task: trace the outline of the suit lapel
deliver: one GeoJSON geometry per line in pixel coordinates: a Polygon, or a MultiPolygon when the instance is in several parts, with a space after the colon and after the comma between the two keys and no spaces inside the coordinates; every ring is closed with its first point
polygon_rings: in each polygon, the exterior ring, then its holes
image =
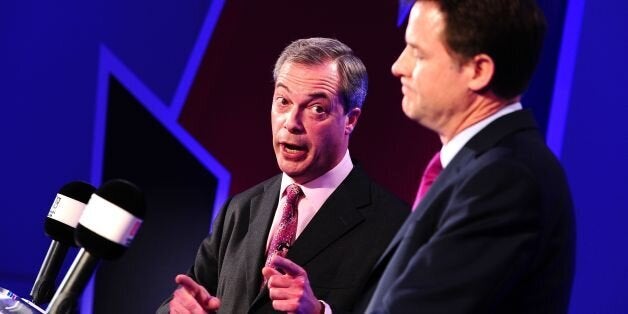
{"type": "Polygon", "coordinates": [[[293,247],[289,251],[287,257],[301,266],[305,265],[329,245],[341,237],[364,219],[363,215],[357,209],[370,203],[370,187],[368,179],[361,169],[355,166],[348,176],[330,196],[322,206],[294,243],[293,247]]]}
{"type": "Polygon", "coordinates": [[[469,159],[470,155],[466,154],[458,154],[449,166],[443,170],[443,171],[434,182],[419,204],[413,210],[402,225],[399,230],[389,244],[374,266],[374,271],[381,267],[386,267],[387,262],[392,254],[394,253],[399,243],[406,233],[408,228],[422,217],[436,198],[449,184],[452,177],[455,177],[454,173],[458,173],[460,170],[460,165],[464,165],[469,159]]]}
{"type": "MultiPolygon", "coordinates": [[[[355,166],[348,176],[332,194],[322,206],[294,243],[287,256],[291,260],[299,265],[303,266],[328,246],[364,219],[357,209],[370,203],[370,185],[365,173],[355,166]]],[[[251,217],[251,228],[258,227],[251,235],[255,243],[251,245],[249,260],[257,260],[257,265],[252,265],[248,270],[248,276],[256,281],[248,287],[261,287],[261,270],[264,258],[264,253],[256,257],[256,252],[265,252],[265,248],[267,237],[274,212],[277,205],[280,185],[280,176],[277,182],[270,184],[269,189],[272,193],[264,193],[257,206],[253,201],[251,211],[253,216],[255,211],[264,212],[256,217],[251,217]],[[270,214],[265,213],[264,208],[271,206],[270,214]],[[265,228],[259,228],[261,224],[265,228]]],[[[255,296],[251,303],[249,312],[254,312],[269,300],[267,287],[263,287],[261,290],[249,291],[249,295],[255,296]]]]}
{"type": "Polygon", "coordinates": [[[269,229],[277,206],[281,179],[281,175],[274,178],[265,185],[263,193],[251,199],[250,204],[249,233],[247,237],[246,263],[247,263],[246,273],[248,301],[251,305],[260,292],[260,288],[262,284],[262,277],[261,270],[265,259],[266,245],[269,229]]]}
{"type": "Polygon", "coordinates": [[[517,131],[525,129],[537,128],[532,115],[528,110],[521,110],[506,115],[495,120],[477,134],[458,152],[454,158],[439,176],[421,201],[406,220],[378,261],[374,268],[376,270],[381,267],[385,267],[386,262],[395,251],[399,243],[406,233],[411,224],[421,219],[421,218],[441,193],[456,179],[463,168],[467,166],[479,155],[494,145],[503,138],[517,131]]]}
{"type": "Polygon", "coordinates": [[[465,165],[472,161],[474,154],[471,153],[463,147],[449,164],[442,172],[434,182],[423,198],[411,214],[408,220],[412,221],[416,221],[420,220],[427,210],[437,198],[447,187],[451,185],[451,181],[455,179],[465,165]]]}
{"type": "Polygon", "coordinates": [[[520,110],[501,117],[497,119],[488,125],[472,138],[469,141],[456,155],[439,176],[425,196],[414,211],[410,216],[411,221],[416,221],[420,219],[433,202],[442,192],[446,187],[451,185],[451,181],[456,179],[463,168],[468,167],[480,155],[492,147],[503,138],[515,132],[525,129],[536,128],[536,125],[532,117],[531,113],[526,110],[520,110]]]}

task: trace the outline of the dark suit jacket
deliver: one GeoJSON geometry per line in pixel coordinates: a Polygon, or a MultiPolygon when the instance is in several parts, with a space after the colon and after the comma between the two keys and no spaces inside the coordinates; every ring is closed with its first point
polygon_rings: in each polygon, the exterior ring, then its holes
{"type": "MultiPolygon", "coordinates": [[[[297,239],[286,257],[303,267],[307,272],[314,294],[329,304],[335,313],[352,310],[361,293],[374,265],[409,212],[409,208],[401,201],[372,182],[360,168],[356,167],[332,194],[297,239]]],[[[266,287],[260,292],[262,281],[261,270],[263,266],[267,239],[270,227],[278,202],[281,174],[231,198],[224,207],[214,223],[212,234],[202,242],[195,262],[188,274],[221,300],[220,313],[268,313],[273,311],[266,287]]],[[[167,301],[158,312],[167,312],[167,301]]]]}
{"type": "Polygon", "coordinates": [[[562,168],[544,143],[529,112],[518,111],[497,119],[470,140],[443,171],[416,209],[408,218],[376,266],[375,273],[383,273],[376,288],[377,280],[369,282],[370,292],[356,309],[363,313],[370,295],[375,289],[366,312],[371,313],[567,313],[574,266],[574,223],[571,197],[562,168]]]}

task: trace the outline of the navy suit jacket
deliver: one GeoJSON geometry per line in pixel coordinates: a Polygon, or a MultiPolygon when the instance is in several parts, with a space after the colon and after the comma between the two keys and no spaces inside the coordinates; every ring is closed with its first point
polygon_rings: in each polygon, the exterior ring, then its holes
{"type": "Polygon", "coordinates": [[[368,283],[370,290],[357,308],[357,312],[380,313],[567,313],[574,268],[574,227],[572,201],[564,173],[557,160],[547,147],[537,129],[531,114],[526,111],[517,111],[495,120],[470,140],[443,171],[399,231],[376,266],[375,273],[384,273],[368,283]]]}
{"type": "MultiPolygon", "coordinates": [[[[410,211],[407,205],[371,181],[359,167],[355,167],[348,176],[330,196],[297,239],[286,256],[305,269],[315,296],[327,302],[335,313],[349,312],[360,297],[374,265],[410,211]]],[[[273,313],[271,301],[266,287],[262,289],[262,273],[267,239],[272,220],[278,203],[281,175],[278,175],[246,191],[235,196],[226,203],[214,224],[212,234],[202,242],[194,264],[187,273],[211,293],[221,299],[220,313],[273,313]]],[[[168,313],[167,300],[157,312],[168,313]]]]}

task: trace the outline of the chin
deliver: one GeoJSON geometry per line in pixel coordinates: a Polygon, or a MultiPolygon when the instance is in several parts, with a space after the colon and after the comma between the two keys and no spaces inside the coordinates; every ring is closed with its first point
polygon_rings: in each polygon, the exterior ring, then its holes
{"type": "Polygon", "coordinates": [[[402,110],[405,115],[410,119],[417,122],[422,119],[422,115],[421,111],[418,107],[418,103],[407,102],[403,102],[402,106],[402,110]]]}
{"type": "Polygon", "coordinates": [[[402,105],[402,110],[405,115],[409,118],[413,120],[415,120],[414,115],[410,107],[406,104],[405,103],[403,107],[402,105]]]}
{"type": "Polygon", "coordinates": [[[289,176],[293,178],[296,177],[303,175],[304,171],[302,165],[296,165],[293,163],[285,161],[283,161],[279,166],[280,170],[285,173],[289,176]]]}
{"type": "Polygon", "coordinates": [[[402,102],[402,110],[407,116],[409,112],[410,112],[414,105],[413,103],[409,101],[405,96],[402,102]]]}

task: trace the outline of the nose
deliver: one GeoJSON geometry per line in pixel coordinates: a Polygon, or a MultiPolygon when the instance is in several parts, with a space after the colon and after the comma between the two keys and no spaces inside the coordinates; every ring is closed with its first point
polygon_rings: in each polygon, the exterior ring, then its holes
{"type": "Polygon", "coordinates": [[[302,113],[298,105],[293,105],[291,109],[285,113],[286,115],[285,119],[284,126],[290,133],[296,134],[300,134],[304,132],[304,128],[302,118],[302,113]]]}
{"type": "Polygon", "coordinates": [[[408,51],[407,45],[393,64],[391,68],[391,71],[393,75],[397,77],[405,76],[407,75],[405,75],[407,71],[405,62],[408,51]]]}

